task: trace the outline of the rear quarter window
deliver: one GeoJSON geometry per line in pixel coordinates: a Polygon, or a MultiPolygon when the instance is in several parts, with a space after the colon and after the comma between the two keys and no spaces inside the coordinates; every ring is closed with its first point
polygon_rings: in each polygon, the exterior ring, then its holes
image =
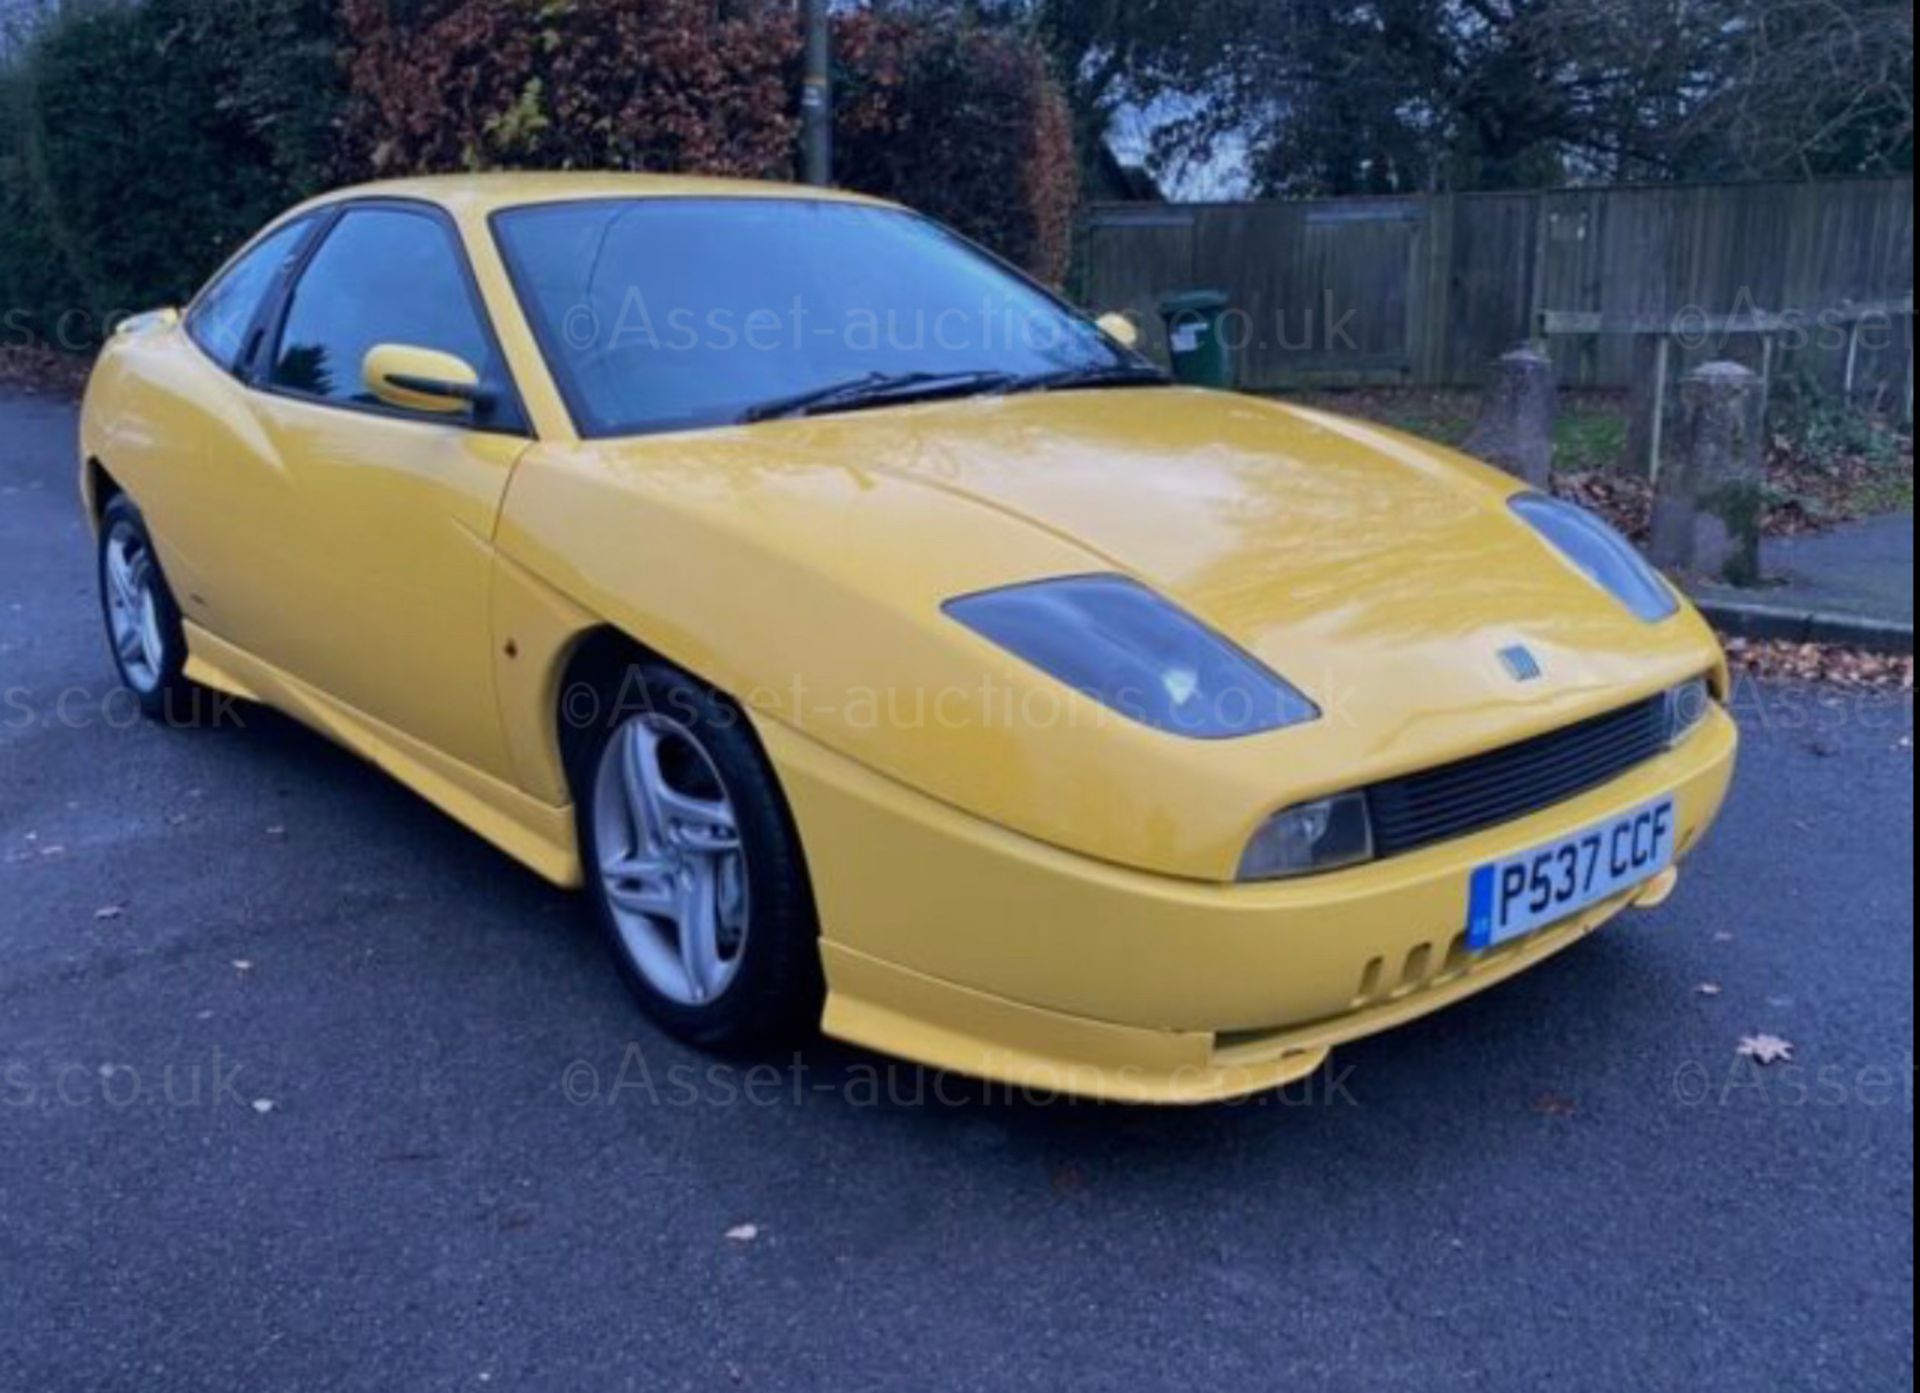
{"type": "Polygon", "coordinates": [[[314,224],[304,217],[268,233],[216,277],[197,299],[186,321],[187,330],[202,350],[229,372],[237,371],[268,296],[299,255],[314,224]]]}

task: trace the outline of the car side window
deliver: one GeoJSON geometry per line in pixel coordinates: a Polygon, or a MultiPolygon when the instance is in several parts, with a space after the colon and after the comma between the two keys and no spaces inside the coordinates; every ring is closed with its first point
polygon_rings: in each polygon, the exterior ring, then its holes
{"type": "Polygon", "coordinates": [[[383,343],[431,349],[456,355],[471,365],[485,382],[496,378],[491,341],[476,311],[451,232],[432,215],[395,208],[362,208],[345,211],[308,262],[291,296],[270,375],[273,387],[346,405],[379,406],[361,376],[368,350],[383,343]]]}
{"type": "Polygon", "coordinates": [[[231,372],[239,370],[249,334],[262,306],[279,277],[296,258],[313,226],[312,219],[302,218],[275,230],[238,258],[200,296],[185,321],[189,334],[212,359],[231,372]]]}

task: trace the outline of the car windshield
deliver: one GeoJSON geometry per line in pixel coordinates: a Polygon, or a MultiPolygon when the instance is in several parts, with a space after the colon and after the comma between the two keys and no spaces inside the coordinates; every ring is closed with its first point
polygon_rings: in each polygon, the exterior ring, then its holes
{"type": "Polygon", "coordinates": [[[956,235],[914,214],[857,204],[793,199],[638,199],[529,206],[496,214],[495,232],[522,302],[582,434],[605,437],[727,424],[814,409],[840,409],[1145,369],[1086,319],[956,235]]]}

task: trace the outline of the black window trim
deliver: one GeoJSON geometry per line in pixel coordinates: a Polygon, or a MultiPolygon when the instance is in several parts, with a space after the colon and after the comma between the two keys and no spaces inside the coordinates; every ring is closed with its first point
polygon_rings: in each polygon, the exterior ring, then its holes
{"type": "Polygon", "coordinates": [[[305,242],[294,264],[263,307],[263,315],[250,342],[251,352],[242,381],[251,389],[270,396],[349,413],[527,439],[535,438],[511,366],[504,352],[457,224],[445,208],[425,200],[388,195],[343,200],[320,209],[321,225],[305,242]],[[394,407],[386,404],[344,401],[275,384],[271,378],[293,297],[318,252],[348,213],[361,210],[383,210],[427,217],[447,234],[459,275],[497,370],[499,381],[482,384],[494,395],[494,406],[487,420],[394,407]]]}
{"type": "Polygon", "coordinates": [[[219,371],[244,384],[249,382],[249,369],[258,349],[262,327],[286,283],[293,279],[326,219],[320,211],[307,211],[270,223],[233,254],[202,286],[181,313],[180,322],[190,343],[219,371]],[[231,276],[244,260],[274,236],[297,227],[302,233],[287,261],[277,269],[246,324],[239,352],[232,363],[222,362],[196,328],[196,317],[208,296],[231,276]]]}
{"type": "Polygon", "coordinates": [[[974,253],[1076,320],[1097,328],[1093,317],[1004,257],[932,217],[909,208],[852,199],[811,198],[799,193],[766,196],[610,194],[583,198],[534,199],[494,209],[487,217],[489,232],[523,316],[533,336],[549,376],[561,398],[575,435],[583,441],[645,439],[743,427],[738,416],[718,414],[681,419],[638,429],[589,430],[594,415],[585,407],[556,347],[527,290],[522,267],[501,233],[501,220],[517,213],[552,208],[589,208],[643,204],[724,206],[729,204],[852,207],[889,214],[930,226],[974,253]]]}

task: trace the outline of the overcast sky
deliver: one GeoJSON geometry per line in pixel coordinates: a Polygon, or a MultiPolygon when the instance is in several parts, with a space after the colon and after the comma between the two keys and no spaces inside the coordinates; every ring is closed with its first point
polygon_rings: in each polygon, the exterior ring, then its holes
{"type": "MultiPolygon", "coordinates": [[[[1169,198],[1181,201],[1223,201],[1247,198],[1251,194],[1246,144],[1235,136],[1218,141],[1209,158],[1188,163],[1187,167],[1159,173],[1159,183],[1169,198]]],[[[1181,114],[1181,98],[1168,97],[1150,106],[1123,109],[1116,118],[1110,143],[1117,157],[1125,164],[1146,165],[1155,131],[1181,114]]]]}

